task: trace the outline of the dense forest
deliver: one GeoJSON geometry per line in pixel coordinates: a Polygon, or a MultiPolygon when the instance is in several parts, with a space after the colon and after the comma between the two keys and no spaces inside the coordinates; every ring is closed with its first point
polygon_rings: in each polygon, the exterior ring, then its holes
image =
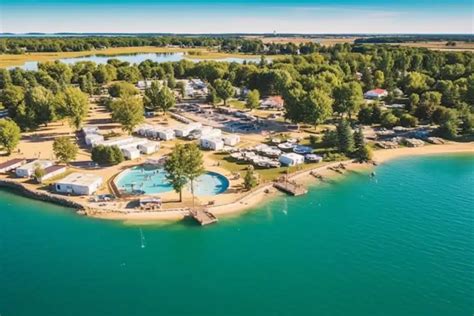
{"type": "Polygon", "coordinates": [[[297,48],[301,53],[269,61],[263,55],[260,62],[243,64],[209,61],[195,63],[188,60],[170,63],[156,63],[150,60],[134,65],[114,59],[109,60],[106,65],[89,62],[80,62],[70,66],[57,62],[40,63],[38,71],[26,71],[19,68],[8,70],[0,69],[0,107],[7,109],[12,119],[23,129],[33,129],[38,126],[75,113],[73,109],[67,107],[78,103],[76,90],[91,95],[100,93],[103,86],[114,81],[123,81],[134,84],[141,79],[165,80],[171,89],[177,89],[176,79],[200,78],[209,84],[211,102],[230,86],[257,90],[261,96],[282,95],[285,101],[285,117],[292,122],[316,125],[338,117],[347,117],[352,123],[379,124],[388,128],[398,125],[415,126],[422,123],[436,125],[441,136],[452,138],[472,133],[474,106],[474,54],[467,52],[439,52],[422,49],[372,45],[365,46],[345,44],[339,44],[329,48],[302,45],[297,48]],[[383,100],[387,104],[398,103],[406,105],[404,109],[384,109],[378,101],[368,105],[363,101],[363,92],[375,88],[385,88],[390,94],[383,100]]]}

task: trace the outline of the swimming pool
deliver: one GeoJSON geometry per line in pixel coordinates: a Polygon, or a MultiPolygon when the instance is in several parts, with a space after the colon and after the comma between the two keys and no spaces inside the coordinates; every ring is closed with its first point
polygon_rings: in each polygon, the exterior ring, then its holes
{"type": "MultiPolygon", "coordinates": [[[[166,178],[166,171],[162,168],[151,166],[142,165],[133,167],[124,171],[115,179],[115,183],[120,190],[124,190],[129,192],[139,190],[144,192],[144,194],[158,194],[173,191],[173,188],[166,178]]],[[[195,195],[200,196],[207,196],[216,195],[225,192],[229,186],[229,180],[224,176],[215,172],[206,172],[196,179],[194,186],[195,195]]],[[[188,184],[185,189],[190,191],[190,185],[188,184]]]]}

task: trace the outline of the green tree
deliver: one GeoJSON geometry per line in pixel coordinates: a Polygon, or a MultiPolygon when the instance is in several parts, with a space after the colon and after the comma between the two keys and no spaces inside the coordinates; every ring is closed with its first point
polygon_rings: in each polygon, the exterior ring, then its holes
{"type": "Polygon", "coordinates": [[[354,136],[355,150],[354,155],[358,162],[366,162],[371,160],[372,158],[372,153],[370,147],[366,144],[364,136],[361,128],[360,128],[354,132],[354,136]]]}
{"type": "Polygon", "coordinates": [[[334,92],[335,104],[335,111],[339,113],[346,113],[351,117],[352,112],[357,112],[364,101],[363,96],[362,88],[360,84],[356,82],[349,82],[335,88],[334,92]]]}
{"type": "Polygon", "coordinates": [[[197,178],[204,173],[203,158],[202,152],[199,150],[198,146],[194,143],[189,143],[184,145],[186,154],[184,158],[186,169],[185,168],[186,178],[190,181],[191,192],[193,196],[193,207],[194,205],[194,183],[197,178]]]}
{"type": "Polygon", "coordinates": [[[313,90],[306,96],[303,102],[303,107],[304,119],[302,122],[310,124],[315,125],[322,123],[329,118],[332,114],[332,105],[334,101],[329,95],[322,91],[313,90]]]}
{"type": "Polygon", "coordinates": [[[382,115],[381,124],[383,127],[387,128],[391,128],[397,125],[399,120],[394,114],[389,111],[387,112],[386,112],[382,115]]]}
{"type": "Polygon", "coordinates": [[[115,165],[120,163],[124,161],[125,159],[122,153],[118,146],[108,146],[98,145],[92,149],[91,156],[91,160],[101,165],[115,165]]]}
{"type": "Polygon", "coordinates": [[[53,143],[53,151],[58,160],[63,163],[67,163],[67,164],[71,161],[75,160],[79,149],[77,145],[73,142],[72,142],[70,138],[65,136],[56,137],[53,143]]]}
{"type": "Polygon", "coordinates": [[[113,97],[123,97],[127,95],[134,95],[138,94],[138,90],[133,84],[126,82],[119,82],[112,84],[108,89],[109,94],[113,97]]]}
{"type": "Polygon", "coordinates": [[[33,121],[28,124],[32,127],[36,127],[42,124],[46,126],[51,122],[56,119],[57,110],[57,106],[55,102],[55,97],[53,93],[49,90],[41,86],[40,86],[27,90],[25,97],[25,104],[27,109],[29,110],[33,117],[33,121]]]}
{"type": "Polygon", "coordinates": [[[383,72],[379,70],[376,70],[374,74],[375,86],[381,88],[379,87],[383,87],[385,81],[385,77],[383,72]]]}
{"type": "Polygon", "coordinates": [[[354,139],[353,135],[352,130],[348,121],[344,119],[341,119],[336,129],[337,135],[337,146],[339,151],[344,154],[349,155],[354,149],[354,139]]]}
{"type": "Polygon", "coordinates": [[[172,90],[165,86],[163,87],[162,87],[158,94],[157,102],[158,108],[162,110],[165,115],[166,115],[167,111],[168,111],[175,106],[176,100],[172,90]]]}
{"type": "Polygon", "coordinates": [[[144,109],[142,101],[138,98],[133,96],[125,96],[121,98],[112,102],[111,106],[112,112],[112,120],[121,124],[123,130],[131,134],[136,126],[144,121],[144,109]]]}
{"type": "Polygon", "coordinates": [[[0,144],[6,151],[9,156],[19,143],[21,136],[20,129],[17,124],[13,121],[8,119],[0,119],[0,144]]]}
{"type": "Polygon", "coordinates": [[[6,69],[0,69],[0,89],[4,89],[12,83],[10,72],[6,69]]]}
{"type": "Polygon", "coordinates": [[[182,190],[188,181],[187,176],[187,163],[185,158],[187,155],[185,146],[181,144],[176,144],[174,148],[167,158],[165,163],[164,168],[166,172],[166,177],[172,186],[175,192],[179,193],[179,201],[182,202],[182,190]]]}
{"type": "Polygon", "coordinates": [[[455,110],[449,109],[447,109],[443,114],[441,118],[440,119],[440,125],[437,130],[437,134],[444,138],[451,139],[455,139],[458,135],[458,131],[459,121],[458,116],[455,110]]]}
{"type": "Polygon", "coordinates": [[[401,115],[399,121],[400,119],[400,125],[404,127],[414,127],[418,125],[418,119],[415,117],[407,113],[405,113],[401,115]]]}
{"type": "Polygon", "coordinates": [[[208,94],[206,98],[206,101],[211,104],[214,105],[216,105],[219,101],[216,90],[211,86],[209,86],[208,89],[208,94]]]}
{"type": "Polygon", "coordinates": [[[38,165],[34,170],[33,175],[33,177],[38,183],[41,182],[42,177],[46,174],[46,171],[42,167],[38,165]]]}
{"type": "Polygon", "coordinates": [[[259,107],[260,99],[260,94],[258,90],[254,89],[255,90],[251,90],[247,95],[246,103],[246,107],[250,109],[255,109],[259,107]]]}
{"type": "Polygon", "coordinates": [[[76,131],[80,129],[84,120],[87,116],[89,109],[89,102],[87,96],[77,88],[71,87],[70,86],[65,88],[61,91],[57,97],[57,101],[59,109],[62,115],[68,119],[70,125],[76,129],[76,131]]]}
{"type": "Polygon", "coordinates": [[[246,190],[250,190],[252,189],[258,185],[258,180],[256,176],[254,171],[254,167],[251,165],[250,164],[247,168],[244,178],[244,182],[243,185],[246,190]]]}
{"type": "Polygon", "coordinates": [[[227,100],[232,97],[233,97],[235,93],[235,89],[229,81],[222,79],[218,79],[214,82],[214,86],[216,90],[217,96],[223,100],[224,102],[224,106],[227,106],[227,100]]]}

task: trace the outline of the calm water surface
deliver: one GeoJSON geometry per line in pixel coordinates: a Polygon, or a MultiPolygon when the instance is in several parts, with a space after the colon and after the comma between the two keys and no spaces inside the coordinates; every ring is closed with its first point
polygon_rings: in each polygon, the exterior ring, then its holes
{"type": "Polygon", "coordinates": [[[436,156],[398,160],[378,167],[376,179],[371,179],[365,174],[354,174],[341,181],[320,186],[305,196],[296,198],[279,197],[257,209],[239,217],[223,219],[216,225],[202,228],[190,223],[162,225],[134,226],[76,216],[70,210],[22,198],[0,190],[0,312],[1,316],[20,315],[345,315],[473,315],[474,306],[474,156],[436,156]]]}
{"type": "MultiPolygon", "coordinates": [[[[124,62],[128,62],[131,64],[138,64],[146,60],[151,60],[158,63],[169,62],[176,62],[185,58],[185,54],[177,52],[179,53],[138,53],[130,54],[108,55],[99,55],[101,54],[69,58],[57,59],[64,63],[71,65],[78,62],[87,61],[91,61],[97,64],[106,64],[109,59],[117,59],[124,62]]],[[[245,61],[259,62],[261,57],[248,57],[244,58],[232,57],[228,58],[216,59],[210,59],[216,61],[233,62],[242,63],[245,61]]],[[[31,70],[35,71],[38,70],[38,62],[34,61],[30,61],[24,63],[20,68],[27,70],[31,70]]],[[[195,58],[187,60],[196,62],[204,60],[204,59],[195,58]]],[[[8,67],[12,69],[16,67],[8,67]]]]}

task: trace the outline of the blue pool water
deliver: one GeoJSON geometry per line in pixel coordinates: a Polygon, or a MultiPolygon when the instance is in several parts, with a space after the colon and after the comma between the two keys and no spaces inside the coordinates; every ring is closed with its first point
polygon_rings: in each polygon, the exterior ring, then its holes
{"type": "MultiPolygon", "coordinates": [[[[118,188],[128,191],[137,190],[142,190],[146,194],[156,194],[173,191],[173,189],[166,178],[166,173],[164,169],[151,166],[136,166],[125,171],[117,177],[115,181],[118,188]]],[[[194,186],[196,196],[203,196],[216,195],[226,191],[229,185],[228,179],[222,175],[214,172],[206,172],[197,179],[194,186]]],[[[190,190],[189,184],[185,189],[190,190]]]]}

